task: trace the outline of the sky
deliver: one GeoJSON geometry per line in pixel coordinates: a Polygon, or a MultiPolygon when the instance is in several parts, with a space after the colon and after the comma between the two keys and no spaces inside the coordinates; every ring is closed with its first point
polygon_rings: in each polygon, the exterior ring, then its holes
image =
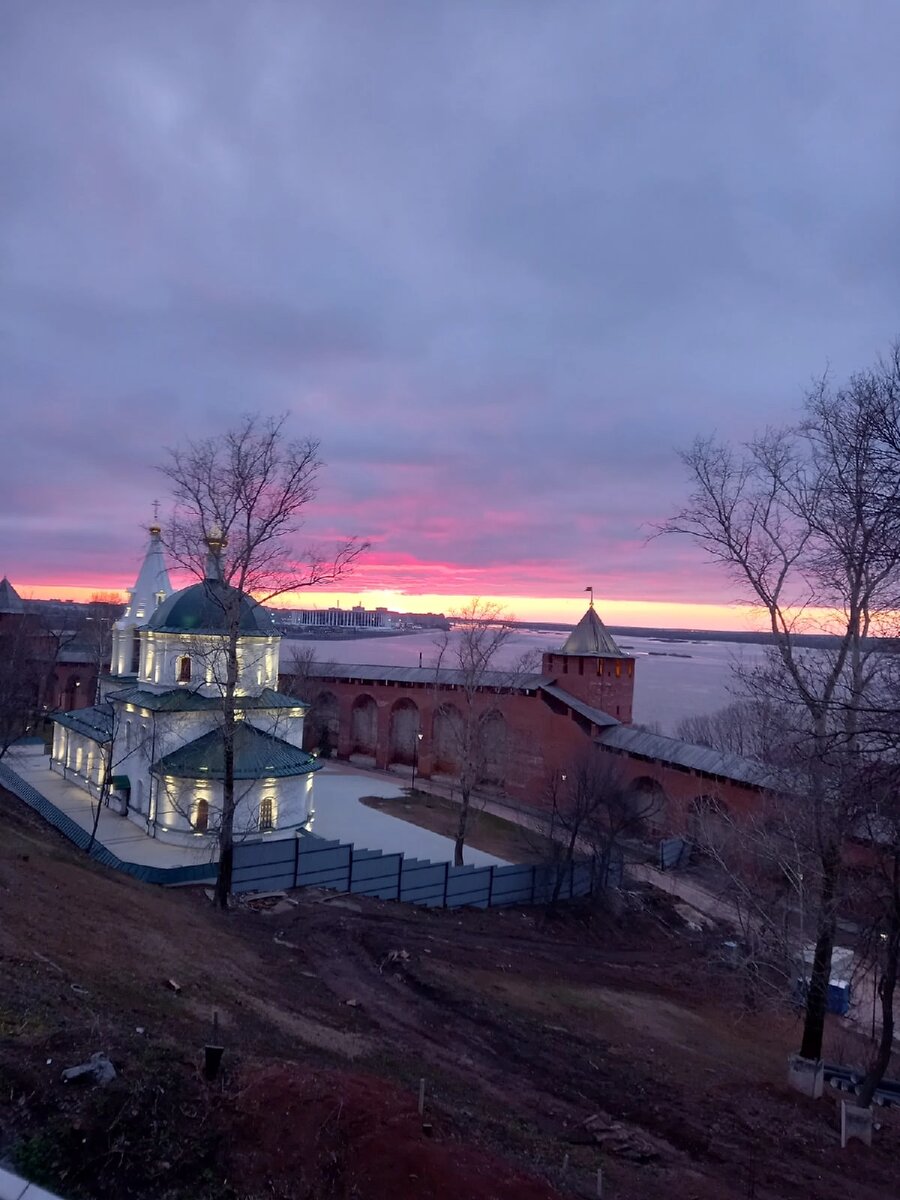
{"type": "Polygon", "coordinates": [[[664,1],[410,0],[203,2],[199,0],[5,0],[0,9],[0,565],[23,595],[77,595],[130,585],[142,556],[154,498],[167,513],[166,483],[156,469],[171,448],[227,428],[245,412],[288,413],[291,431],[319,439],[326,464],[303,537],[321,547],[353,534],[372,543],[341,600],[447,612],[472,595],[496,597],[521,618],[577,618],[588,583],[611,623],[743,628],[754,618],[733,606],[734,586],[688,542],[648,535],[681,504],[688,486],[677,453],[699,433],[740,441],[766,425],[794,421],[811,380],[827,369],[838,379],[873,362],[900,333],[900,78],[896,70],[900,7],[893,3],[664,1]]]}

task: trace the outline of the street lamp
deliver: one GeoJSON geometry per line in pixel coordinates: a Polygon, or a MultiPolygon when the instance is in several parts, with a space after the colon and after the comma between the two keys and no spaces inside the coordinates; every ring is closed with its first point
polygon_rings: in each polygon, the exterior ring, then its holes
{"type": "Polygon", "coordinates": [[[422,731],[417,731],[415,735],[414,746],[414,758],[412,775],[411,790],[415,789],[416,774],[418,766],[419,745],[422,740],[424,735],[422,731]]]}

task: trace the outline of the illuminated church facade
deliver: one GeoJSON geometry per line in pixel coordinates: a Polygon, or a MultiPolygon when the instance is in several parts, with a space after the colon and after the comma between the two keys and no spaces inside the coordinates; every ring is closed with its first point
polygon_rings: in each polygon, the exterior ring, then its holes
{"type": "MultiPolygon", "coordinates": [[[[221,543],[210,539],[205,579],[173,593],[164,560],[160,526],[151,525],[145,557],[124,614],[113,629],[110,675],[103,679],[99,704],[54,716],[51,767],[155,837],[182,844],[215,843],[222,806],[226,751],[221,718],[227,642],[226,615],[230,589],[221,576],[221,543]]],[[[313,813],[313,775],[321,764],[303,749],[305,704],[278,691],[279,635],[268,612],[249,597],[241,596],[240,606],[234,747],[236,837],[289,836],[309,823],[313,813]]]]}

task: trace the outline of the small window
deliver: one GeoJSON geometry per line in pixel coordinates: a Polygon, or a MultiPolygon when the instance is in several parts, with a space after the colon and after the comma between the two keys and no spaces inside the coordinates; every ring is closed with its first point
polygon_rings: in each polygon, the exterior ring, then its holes
{"type": "Polygon", "coordinates": [[[209,823],[209,807],[208,800],[204,798],[200,798],[197,802],[195,809],[193,825],[197,832],[207,832],[209,823]]]}
{"type": "Polygon", "coordinates": [[[597,672],[596,672],[598,676],[602,676],[603,672],[603,660],[598,658],[597,667],[597,672]]]}
{"type": "Polygon", "coordinates": [[[621,661],[616,661],[615,666],[615,674],[616,678],[621,678],[621,661]]]}
{"type": "Polygon", "coordinates": [[[634,671],[634,665],[633,661],[629,661],[627,665],[627,674],[629,678],[633,677],[634,671]]]}
{"type": "Polygon", "coordinates": [[[191,681],[191,657],[186,655],[178,658],[177,682],[188,683],[191,681]]]}
{"type": "Polygon", "coordinates": [[[262,797],[260,804],[259,819],[259,829],[262,831],[274,829],[274,804],[272,796],[262,797]]]}

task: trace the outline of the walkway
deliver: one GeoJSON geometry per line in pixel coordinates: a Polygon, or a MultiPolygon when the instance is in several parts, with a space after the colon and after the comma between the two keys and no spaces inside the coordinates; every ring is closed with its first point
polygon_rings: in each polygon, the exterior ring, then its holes
{"type": "MultiPolygon", "coordinates": [[[[408,786],[407,780],[398,774],[355,765],[342,760],[327,760],[322,770],[316,774],[314,785],[315,816],[310,830],[318,836],[353,843],[359,848],[403,853],[408,857],[440,862],[453,860],[455,844],[450,838],[360,803],[360,797],[371,796],[393,799],[404,797],[408,786]]],[[[505,865],[504,860],[466,846],[465,863],[472,866],[505,865]]]]}
{"type": "MultiPolygon", "coordinates": [[[[389,853],[400,852],[411,858],[429,859],[435,862],[452,861],[454,848],[452,840],[360,803],[361,796],[403,797],[405,781],[392,773],[364,769],[336,760],[325,763],[314,782],[315,817],[310,831],[320,837],[354,843],[357,847],[389,853]]],[[[101,809],[96,841],[126,863],[165,868],[212,862],[216,847],[182,846],[151,837],[130,820],[105,807],[101,809]]],[[[88,833],[92,828],[97,805],[86,791],[49,768],[49,757],[40,745],[15,746],[4,758],[4,763],[88,833]]],[[[504,865],[504,860],[477,850],[466,848],[466,863],[473,866],[504,865]]],[[[284,830],[284,836],[293,837],[293,830],[284,830]]]]}
{"type": "MultiPolygon", "coordinates": [[[[167,868],[204,863],[212,860],[209,846],[195,848],[170,844],[150,837],[131,821],[104,807],[101,811],[96,836],[98,842],[124,862],[147,866],[167,868]]],[[[91,832],[97,805],[88,793],[49,768],[49,756],[43,753],[42,747],[18,746],[10,750],[4,758],[5,765],[27,782],[83,829],[91,832]]]]}

